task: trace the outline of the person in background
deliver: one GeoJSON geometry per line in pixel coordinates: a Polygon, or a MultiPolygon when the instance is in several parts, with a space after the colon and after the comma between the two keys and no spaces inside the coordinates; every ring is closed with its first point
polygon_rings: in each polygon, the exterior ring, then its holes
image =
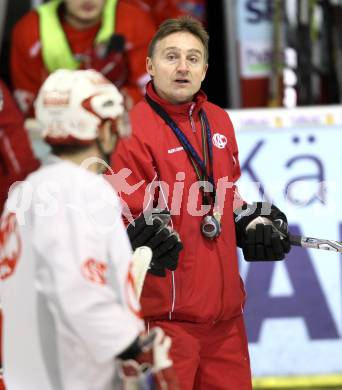
{"type": "MultiPolygon", "coordinates": [[[[248,204],[240,197],[235,183],[240,175],[238,152],[233,126],[226,111],[208,101],[204,92],[200,89],[208,68],[208,34],[199,22],[190,17],[165,20],[150,43],[146,65],[152,80],[147,84],[145,100],[137,104],[131,112],[132,138],[120,141],[111,162],[114,172],[127,171],[126,184],[133,191],[121,191],[121,198],[137,221],[150,209],[165,207],[170,213],[174,230],[178,233],[183,244],[176,270],[167,255],[158,260],[159,272],[149,272],[146,277],[141,300],[144,318],[150,329],[156,326],[161,327],[172,339],[171,355],[182,390],[252,390],[248,347],[243,316],[245,297],[244,287],[238,271],[237,246],[242,248],[245,259],[249,261],[266,260],[270,261],[281,260],[290,249],[286,216],[274,205],[264,202],[248,204]]],[[[135,230],[130,223],[129,230],[135,230]]]]}
{"type": "Polygon", "coordinates": [[[138,3],[141,4],[147,8],[152,14],[157,25],[161,24],[164,20],[181,16],[191,16],[196,19],[205,24],[206,18],[206,0],[134,0],[138,3]]]}
{"type": "Polygon", "coordinates": [[[91,390],[109,390],[122,388],[142,382],[145,387],[153,380],[156,390],[179,390],[168,351],[171,341],[161,329],[145,334],[138,301],[134,291],[134,281],[131,274],[132,258],[131,247],[122,221],[120,204],[114,191],[101,175],[107,155],[114,149],[118,137],[127,137],[130,133],[129,123],[125,120],[124,99],[114,85],[94,70],[58,70],[50,75],[42,85],[36,101],[36,111],[43,137],[52,147],[51,159],[22,183],[11,190],[0,224],[1,249],[0,254],[1,298],[4,315],[3,345],[4,379],[8,390],[91,390]]]}
{"type": "Polygon", "coordinates": [[[23,16],[15,25],[12,32],[10,63],[11,78],[14,90],[14,95],[25,116],[32,117],[34,113],[32,103],[42,83],[48,74],[58,69],[94,69],[100,72],[117,86],[121,92],[127,95],[132,105],[143,96],[145,85],[149,78],[145,68],[145,59],[148,43],[155,31],[155,24],[149,13],[130,0],[50,0],[23,16]]]}
{"type": "Polygon", "coordinates": [[[0,214],[2,210],[10,187],[15,181],[24,180],[27,175],[39,167],[39,160],[34,156],[27,133],[24,127],[24,119],[22,114],[18,108],[8,88],[4,82],[0,79],[0,214]]]}

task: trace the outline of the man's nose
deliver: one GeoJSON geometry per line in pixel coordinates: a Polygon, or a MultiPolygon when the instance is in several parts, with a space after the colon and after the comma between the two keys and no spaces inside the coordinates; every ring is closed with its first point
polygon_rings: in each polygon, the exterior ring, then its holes
{"type": "Polygon", "coordinates": [[[186,58],[181,57],[180,59],[179,57],[178,67],[177,65],[177,70],[180,72],[187,72],[189,69],[188,63],[186,58]]]}

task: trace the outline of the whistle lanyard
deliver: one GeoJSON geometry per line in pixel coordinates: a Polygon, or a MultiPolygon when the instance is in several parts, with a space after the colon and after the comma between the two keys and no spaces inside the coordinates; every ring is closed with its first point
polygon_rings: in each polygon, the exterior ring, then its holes
{"type": "Polygon", "coordinates": [[[151,107],[166,123],[172,130],[180,142],[187,154],[194,168],[198,180],[203,181],[209,181],[213,187],[213,192],[206,191],[201,185],[203,200],[204,205],[210,204],[208,196],[212,198],[212,203],[214,203],[216,192],[213,171],[213,149],[211,132],[208,120],[204,110],[201,110],[200,115],[202,135],[202,146],[204,159],[202,160],[183,132],[174,121],[158,103],[153,100],[146,94],[145,97],[148,103],[151,107]],[[209,156],[209,174],[207,171],[207,162],[209,156]]]}

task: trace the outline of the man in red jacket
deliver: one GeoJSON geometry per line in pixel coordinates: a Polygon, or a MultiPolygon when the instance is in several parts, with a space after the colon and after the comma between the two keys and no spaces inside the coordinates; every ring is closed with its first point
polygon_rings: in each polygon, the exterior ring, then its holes
{"type": "Polygon", "coordinates": [[[23,117],[16,105],[6,85],[0,79],[0,214],[7,196],[10,185],[19,180],[24,180],[28,174],[38,168],[39,164],[38,160],[34,156],[24,125],[23,117]]]}
{"type": "Polygon", "coordinates": [[[150,14],[129,0],[52,0],[31,11],[18,21],[13,30],[11,52],[11,75],[14,88],[14,93],[20,107],[26,116],[33,116],[32,103],[42,83],[49,73],[61,68],[70,69],[87,69],[91,68],[99,71],[130,97],[133,103],[141,99],[145,85],[149,78],[145,68],[145,59],[147,46],[155,31],[155,24],[150,14]]]}
{"type": "MultiPolygon", "coordinates": [[[[160,326],[173,340],[171,353],[182,390],[248,390],[252,389],[248,348],[242,313],[245,299],[243,284],[239,275],[236,248],[237,244],[242,248],[246,260],[281,260],[290,249],[287,232],[286,216],[273,205],[259,202],[249,205],[240,198],[234,183],[240,176],[237,146],[233,127],[228,115],[224,110],[209,102],[200,88],[208,67],[208,35],[200,23],[189,17],[166,20],[160,27],[150,44],[146,67],[152,79],[147,86],[146,99],[135,106],[131,113],[133,134],[130,139],[120,141],[113,159],[117,188],[126,206],[126,217],[141,220],[140,213],[148,214],[152,208],[167,208],[171,215],[174,229],[178,232],[184,248],[180,253],[177,270],[177,259],[168,257],[154,259],[144,284],[141,301],[145,320],[149,327],[160,326]]],[[[131,222],[128,231],[140,228],[141,224],[131,222]]]]}

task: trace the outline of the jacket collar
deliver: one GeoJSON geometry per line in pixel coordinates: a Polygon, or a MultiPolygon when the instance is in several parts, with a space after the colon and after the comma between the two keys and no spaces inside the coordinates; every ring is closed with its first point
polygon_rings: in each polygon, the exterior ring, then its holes
{"type": "Polygon", "coordinates": [[[207,97],[205,93],[201,90],[196,93],[192,102],[185,103],[179,104],[173,104],[161,98],[156,92],[153,86],[153,81],[150,81],[146,87],[146,92],[148,96],[160,105],[171,117],[180,116],[186,116],[188,119],[189,115],[195,118],[197,117],[198,113],[202,108],[203,104],[207,101],[207,97]]]}

